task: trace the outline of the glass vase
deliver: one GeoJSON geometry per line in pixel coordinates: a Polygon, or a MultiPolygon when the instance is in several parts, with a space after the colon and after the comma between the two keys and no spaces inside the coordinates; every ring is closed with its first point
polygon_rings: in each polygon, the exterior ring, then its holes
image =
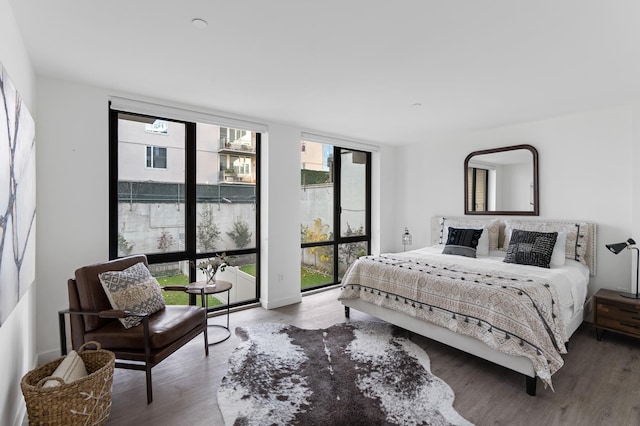
{"type": "Polygon", "coordinates": [[[215,272],[208,272],[210,273],[206,273],[206,285],[209,286],[215,286],[216,284],[216,276],[215,272]]]}

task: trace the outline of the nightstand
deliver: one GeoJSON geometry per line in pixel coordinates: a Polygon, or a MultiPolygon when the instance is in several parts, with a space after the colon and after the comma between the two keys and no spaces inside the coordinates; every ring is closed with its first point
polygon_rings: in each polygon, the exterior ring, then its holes
{"type": "Polygon", "coordinates": [[[596,328],[596,336],[599,341],[606,330],[624,334],[633,337],[640,338],[640,299],[633,299],[620,296],[621,291],[617,291],[604,289],[600,289],[595,295],[594,324],[596,328]]]}

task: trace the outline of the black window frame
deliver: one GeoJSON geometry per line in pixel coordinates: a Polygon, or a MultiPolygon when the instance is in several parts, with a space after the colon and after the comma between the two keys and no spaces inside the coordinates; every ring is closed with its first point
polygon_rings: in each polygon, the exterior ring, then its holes
{"type": "Polygon", "coordinates": [[[333,248],[333,281],[307,288],[303,288],[301,292],[311,291],[326,287],[335,285],[341,282],[339,271],[339,249],[340,245],[349,243],[366,242],[367,248],[367,254],[371,254],[371,201],[372,157],[371,152],[350,148],[333,145],[333,169],[331,172],[333,176],[333,189],[334,193],[333,202],[333,240],[318,242],[301,242],[301,249],[328,246],[333,248]],[[342,236],[341,215],[342,211],[341,200],[341,187],[342,179],[341,177],[342,151],[347,151],[364,153],[366,156],[366,179],[365,186],[366,196],[365,235],[352,236],[348,237],[342,236]]]}
{"type": "MultiPolygon", "coordinates": [[[[260,298],[260,222],[261,181],[260,176],[261,142],[261,133],[256,131],[256,144],[255,151],[256,159],[255,210],[256,214],[255,235],[255,248],[245,249],[219,250],[208,252],[197,252],[196,244],[197,222],[196,213],[197,197],[196,162],[197,158],[196,133],[197,122],[194,122],[113,109],[109,102],[109,227],[108,231],[109,239],[109,259],[113,260],[123,256],[118,256],[118,126],[119,114],[138,117],[142,120],[157,119],[185,124],[185,183],[184,187],[185,197],[185,250],[177,252],[155,253],[137,253],[145,254],[150,265],[172,262],[189,261],[189,282],[196,282],[196,265],[201,259],[215,256],[224,252],[227,257],[245,255],[255,255],[256,261],[256,274],[255,278],[256,292],[256,298],[230,304],[231,307],[256,303],[260,298]]],[[[227,309],[225,305],[220,307],[211,309],[227,309]]]]}

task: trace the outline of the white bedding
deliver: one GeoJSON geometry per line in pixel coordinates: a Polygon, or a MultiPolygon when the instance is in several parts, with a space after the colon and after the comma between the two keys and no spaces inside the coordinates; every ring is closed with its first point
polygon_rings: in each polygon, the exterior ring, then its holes
{"type": "Polygon", "coordinates": [[[429,257],[432,262],[442,259],[442,264],[456,264],[464,266],[469,266],[492,272],[500,271],[545,279],[554,287],[557,293],[565,325],[567,339],[575,330],[576,326],[571,326],[573,318],[582,314],[584,304],[586,300],[589,277],[589,268],[578,261],[567,259],[564,266],[553,266],[549,269],[532,266],[507,263],[503,261],[506,252],[499,250],[489,251],[489,256],[479,256],[475,258],[445,254],[441,253],[445,245],[435,245],[431,247],[427,247],[402,253],[393,253],[397,257],[402,256],[422,258],[429,257]]]}

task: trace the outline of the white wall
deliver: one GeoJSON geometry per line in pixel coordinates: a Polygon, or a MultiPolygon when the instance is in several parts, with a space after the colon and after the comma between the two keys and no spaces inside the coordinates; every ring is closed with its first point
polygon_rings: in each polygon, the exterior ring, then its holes
{"type": "MultiPolygon", "coordinates": [[[[640,182],[640,167],[636,166],[640,163],[640,102],[635,102],[631,108],[633,120],[633,127],[631,131],[631,152],[628,162],[626,160],[620,167],[626,167],[629,161],[632,166],[630,171],[631,175],[631,183],[632,191],[629,195],[631,202],[630,214],[632,219],[632,227],[629,231],[629,235],[633,235],[635,240],[640,243],[640,184],[633,186],[633,182],[640,182]]],[[[637,266],[634,260],[631,269],[632,278],[636,276],[637,266]]]]}
{"type": "Polygon", "coordinates": [[[540,214],[541,218],[578,219],[597,222],[597,276],[591,279],[590,294],[602,287],[631,290],[630,256],[625,253],[614,256],[603,247],[606,243],[623,241],[635,232],[640,242],[640,218],[634,220],[632,208],[639,195],[635,166],[640,155],[638,147],[638,115],[634,123],[634,109],[629,106],[588,112],[525,124],[476,132],[443,140],[403,147],[397,152],[396,169],[403,172],[399,178],[398,205],[403,207],[398,213],[400,220],[408,225],[413,235],[414,248],[427,245],[430,240],[429,218],[435,215],[463,215],[463,165],[465,156],[472,151],[519,144],[531,144],[539,151],[540,214]]]}
{"type": "MultiPolygon", "coordinates": [[[[19,384],[22,376],[36,366],[36,295],[39,282],[37,273],[36,281],[24,295],[0,328],[0,345],[3,349],[0,353],[0,425],[20,425],[26,410],[19,384]]],[[[0,60],[10,78],[23,99],[24,104],[36,121],[36,78],[20,33],[17,26],[8,0],[0,0],[0,60]]]]}
{"type": "Polygon", "coordinates": [[[403,217],[399,215],[404,210],[398,203],[398,185],[404,186],[397,174],[402,168],[396,168],[396,154],[397,148],[388,146],[382,146],[379,152],[372,153],[372,168],[373,172],[371,186],[372,208],[371,229],[371,253],[376,254],[397,251],[401,248],[401,238],[405,224],[397,220],[403,217]]]}
{"type": "Polygon", "coordinates": [[[262,152],[261,189],[261,237],[262,241],[261,252],[261,292],[260,299],[263,306],[269,309],[301,301],[300,286],[300,265],[301,261],[300,234],[300,130],[289,126],[275,124],[269,126],[269,131],[265,138],[262,152]]]}
{"type": "Polygon", "coordinates": [[[531,163],[527,164],[518,164],[501,166],[502,171],[498,173],[503,179],[499,179],[501,188],[499,198],[500,203],[497,208],[502,211],[531,211],[532,207],[531,203],[532,197],[530,188],[533,181],[532,168],[531,163]],[[526,187],[526,191],[522,190],[526,187]]]}
{"type": "Polygon", "coordinates": [[[108,256],[108,133],[108,108],[106,92],[101,89],[75,85],[70,83],[38,78],[38,108],[45,113],[37,119],[37,131],[39,135],[38,158],[47,160],[38,162],[38,193],[39,247],[37,267],[37,276],[46,277],[46,282],[39,288],[38,299],[37,339],[39,352],[46,352],[50,356],[59,352],[57,324],[57,312],[68,307],[67,281],[78,267],[106,260],[108,256]]]}

